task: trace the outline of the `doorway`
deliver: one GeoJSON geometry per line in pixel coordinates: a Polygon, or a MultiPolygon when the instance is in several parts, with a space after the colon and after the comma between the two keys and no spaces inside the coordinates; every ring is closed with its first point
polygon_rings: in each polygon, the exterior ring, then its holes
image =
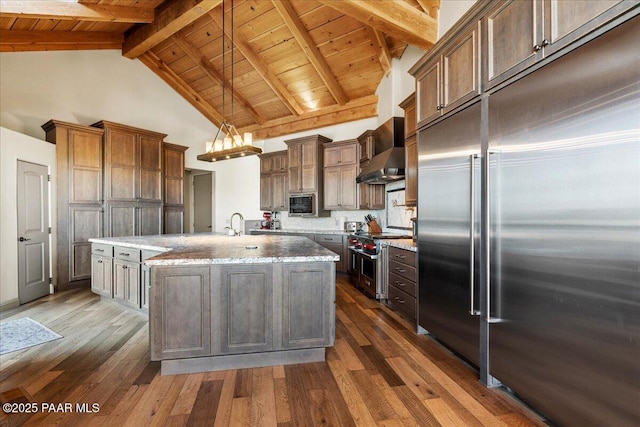
{"type": "Polygon", "coordinates": [[[50,271],[49,214],[49,199],[48,166],[17,160],[17,193],[18,243],[18,293],[19,303],[23,304],[49,294],[50,290],[50,271]]]}
{"type": "Polygon", "coordinates": [[[190,190],[189,194],[187,198],[189,200],[186,217],[188,218],[189,227],[189,231],[194,233],[211,232],[215,229],[214,219],[214,208],[213,204],[214,198],[214,179],[215,175],[210,171],[199,170],[191,169],[188,173],[188,180],[191,181],[190,190]]]}

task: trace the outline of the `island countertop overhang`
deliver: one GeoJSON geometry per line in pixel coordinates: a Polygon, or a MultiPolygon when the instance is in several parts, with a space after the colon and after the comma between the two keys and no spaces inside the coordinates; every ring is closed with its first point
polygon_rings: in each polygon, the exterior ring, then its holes
{"type": "Polygon", "coordinates": [[[186,234],[97,238],[90,238],[89,242],[153,251],[162,252],[161,254],[148,258],[144,262],[151,266],[221,264],[248,264],[338,261],[340,256],[305,237],[260,235],[229,236],[201,233],[203,234],[186,234]]]}

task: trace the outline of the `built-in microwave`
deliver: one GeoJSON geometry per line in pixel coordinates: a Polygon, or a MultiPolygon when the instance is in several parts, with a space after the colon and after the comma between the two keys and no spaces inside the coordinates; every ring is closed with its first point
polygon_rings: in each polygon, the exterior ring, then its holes
{"type": "Polygon", "coordinates": [[[315,194],[309,194],[307,195],[291,195],[289,198],[289,216],[316,216],[315,207],[315,194]]]}

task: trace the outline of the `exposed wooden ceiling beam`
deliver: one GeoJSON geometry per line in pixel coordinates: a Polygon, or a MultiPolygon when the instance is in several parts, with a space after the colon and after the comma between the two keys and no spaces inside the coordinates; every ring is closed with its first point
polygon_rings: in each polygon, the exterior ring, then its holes
{"type": "MultiPolygon", "coordinates": [[[[234,43],[237,48],[289,110],[296,116],[303,114],[304,110],[265,62],[255,53],[247,41],[242,38],[239,34],[234,33],[234,43]]],[[[217,9],[209,13],[215,23],[222,29],[223,25],[222,9],[217,9]]],[[[226,34],[230,39],[230,24],[225,26],[226,34]]]]}
{"type": "Polygon", "coordinates": [[[378,54],[379,60],[385,74],[385,76],[389,76],[391,69],[391,65],[392,57],[384,34],[372,27],[368,27],[372,33],[371,37],[375,44],[376,50],[378,54]]]}
{"type": "Polygon", "coordinates": [[[430,49],[437,40],[437,20],[403,2],[396,1],[339,0],[319,0],[319,2],[337,10],[357,20],[373,27],[393,37],[397,38],[424,50],[430,49]]]}
{"type": "Polygon", "coordinates": [[[440,7],[440,4],[441,0],[417,0],[418,3],[425,12],[429,14],[432,18],[437,19],[438,17],[438,11],[440,7]]]}
{"type": "Polygon", "coordinates": [[[222,3],[222,0],[174,0],[167,7],[163,8],[152,23],[136,28],[126,38],[123,47],[123,55],[128,58],[132,59],[137,57],[144,53],[207,13],[222,3]]]}
{"type": "Polygon", "coordinates": [[[204,73],[217,83],[223,85],[225,89],[229,91],[236,102],[242,106],[252,117],[256,123],[261,124],[265,122],[265,119],[256,112],[256,111],[245,98],[236,91],[234,89],[229,81],[215,69],[209,61],[205,58],[200,50],[190,42],[182,32],[178,32],[173,37],[174,42],[202,69],[204,73]]]}
{"type": "Polygon", "coordinates": [[[176,74],[152,52],[148,51],[137,58],[181,95],[210,121],[219,127],[223,120],[223,116],[207,102],[194,90],[176,74]]]}
{"type": "Polygon", "coordinates": [[[289,134],[333,125],[377,116],[377,111],[378,99],[377,95],[372,95],[350,101],[343,106],[335,105],[319,110],[304,114],[298,117],[289,116],[282,118],[269,121],[260,126],[255,125],[239,129],[240,132],[252,132],[254,140],[261,139],[271,138],[289,134]]]}
{"type": "Polygon", "coordinates": [[[112,32],[68,31],[41,31],[19,30],[0,30],[0,52],[38,51],[57,50],[81,50],[104,49],[121,49],[124,38],[121,34],[112,32]]]}
{"type": "Polygon", "coordinates": [[[281,0],[272,0],[273,5],[280,15],[316,71],[338,104],[343,105],[349,100],[347,96],[335,77],[332,71],[324,58],[321,54],[294,10],[290,2],[281,0]]]}
{"type": "Polygon", "coordinates": [[[82,21],[134,23],[149,23],[154,21],[154,10],[149,8],[96,4],[87,4],[65,1],[32,1],[0,0],[0,17],[13,17],[39,19],[70,20],[82,21]]]}

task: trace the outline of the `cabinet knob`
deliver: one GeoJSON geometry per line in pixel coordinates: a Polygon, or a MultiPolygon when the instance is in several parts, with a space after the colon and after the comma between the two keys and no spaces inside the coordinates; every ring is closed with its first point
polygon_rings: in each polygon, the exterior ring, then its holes
{"type": "Polygon", "coordinates": [[[544,39],[541,44],[544,47],[549,45],[550,43],[551,42],[547,39],[544,39]]]}
{"type": "Polygon", "coordinates": [[[98,260],[97,263],[103,263],[103,261],[102,260],[98,260]]]}
{"type": "Polygon", "coordinates": [[[405,269],[395,268],[395,271],[402,273],[405,272],[405,269]]]}
{"type": "Polygon", "coordinates": [[[441,110],[441,106],[439,104],[436,108],[437,111],[440,111],[441,110]]]}
{"type": "Polygon", "coordinates": [[[537,52],[541,50],[542,48],[543,47],[539,44],[535,44],[533,48],[534,52],[537,52]]]}

